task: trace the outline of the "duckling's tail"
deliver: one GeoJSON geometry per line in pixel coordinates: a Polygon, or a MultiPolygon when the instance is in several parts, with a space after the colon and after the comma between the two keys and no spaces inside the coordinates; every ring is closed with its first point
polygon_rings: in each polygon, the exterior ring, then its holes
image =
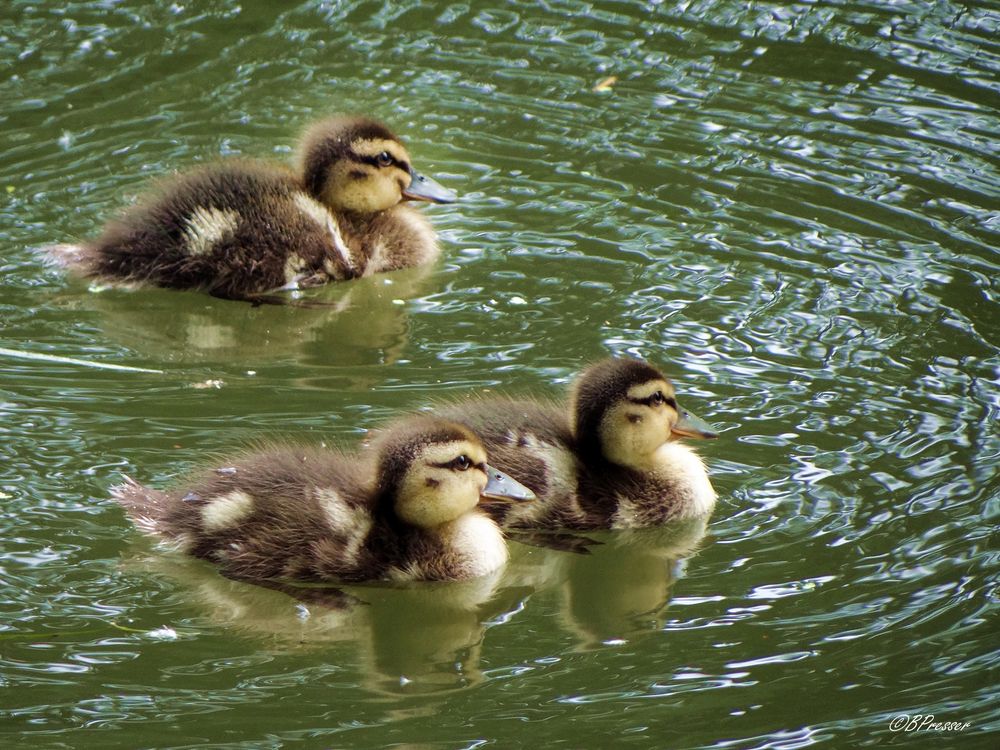
{"type": "Polygon", "coordinates": [[[124,474],[124,482],[120,485],[111,488],[111,495],[126,511],[137,528],[145,533],[157,536],[163,536],[163,531],[160,522],[165,512],[168,497],[165,493],[147,488],[124,474]]]}

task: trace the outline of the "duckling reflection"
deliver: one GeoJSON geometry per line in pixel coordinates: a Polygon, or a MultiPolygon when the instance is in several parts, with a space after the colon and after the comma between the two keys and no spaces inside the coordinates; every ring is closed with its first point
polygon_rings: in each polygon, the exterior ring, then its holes
{"type": "Polygon", "coordinates": [[[128,572],[170,581],[175,589],[172,599],[192,604],[198,616],[233,631],[257,638],[277,648],[293,648],[299,645],[333,643],[352,640],[351,628],[359,601],[341,589],[321,587],[302,587],[304,600],[300,600],[279,587],[274,588],[223,577],[210,564],[173,552],[164,552],[161,548],[150,554],[148,541],[135,541],[133,550],[124,559],[123,566],[128,572]]]}
{"type": "Polygon", "coordinates": [[[182,295],[162,290],[149,290],[137,306],[134,292],[112,288],[97,294],[61,294],[54,302],[78,315],[90,312],[109,340],[159,360],[184,363],[220,363],[252,367],[289,358],[302,364],[345,365],[392,363],[401,357],[409,340],[410,323],[405,302],[426,292],[429,269],[415,268],[330,286],[309,295],[317,305],[306,311],[293,306],[237,307],[199,295],[182,295]]]}
{"type": "Polygon", "coordinates": [[[377,585],[328,587],[286,585],[273,588],[220,577],[211,565],[176,554],[137,552],[126,561],[128,569],[173,581],[176,590],[172,598],[193,606],[198,617],[270,648],[285,652],[306,649],[337,650],[323,658],[355,668],[365,689],[379,695],[421,694],[447,692],[477,684],[484,678],[479,664],[487,623],[521,607],[524,589],[504,589],[500,573],[470,581],[385,587],[377,585]]]}
{"type": "Polygon", "coordinates": [[[587,554],[573,554],[536,547],[526,548],[511,547],[516,551],[504,577],[510,586],[516,583],[537,589],[537,599],[554,599],[564,626],[576,639],[581,649],[588,650],[619,641],[631,641],[659,630],[675,584],[686,561],[697,553],[706,535],[707,518],[697,517],[665,526],[617,531],[588,531],[586,538],[600,543],[587,546],[587,554]]]}
{"type": "Polygon", "coordinates": [[[566,584],[563,588],[563,616],[567,628],[575,634],[581,648],[589,649],[614,641],[629,641],[656,631],[662,627],[672,588],[677,581],[685,561],[695,554],[705,535],[707,521],[703,518],[694,518],[670,527],[636,529],[598,536],[605,544],[591,549],[591,554],[574,556],[569,562],[566,584]]]}
{"type": "Polygon", "coordinates": [[[429,222],[403,201],[453,202],[455,194],[413,170],[409,155],[399,138],[381,123],[365,117],[333,117],[315,124],[302,135],[298,168],[294,171],[265,162],[233,159],[197,168],[162,182],[156,190],[107,225],[99,238],[76,245],[58,245],[46,249],[52,259],[88,277],[106,282],[204,290],[219,298],[257,301],[276,289],[306,287],[425,264],[435,260],[439,252],[436,236],[429,222]]]}
{"type": "Polygon", "coordinates": [[[505,587],[503,574],[499,572],[488,579],[444,584],[412,584],[403,588],[352,588],[351,593],[368,601],[366,654],[370,665],[366,683],[373,691],[392,694],[437,692],[472,686],[484,680],[480,664],[488,623],[518,609],[526,593],[524,589],[505,587]]]}

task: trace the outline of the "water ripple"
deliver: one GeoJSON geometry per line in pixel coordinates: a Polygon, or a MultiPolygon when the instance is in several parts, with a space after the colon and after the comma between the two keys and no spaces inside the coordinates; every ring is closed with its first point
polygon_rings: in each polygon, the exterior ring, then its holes
{"type": "MultiPolygon", "coordinates": [[[[565,725],[625,744],[750,748],[885,743],[896,714],[932,713],[987,729],[996,724],[995,698],[982,680],[998,663],[988,616],[996,604],[1000,373],[997,240],[998,16],[987,4],[717,2],[473,6],[453,3],[305,2],[281,9],[221,1],[207,4],[10,3],[1,10],[5,149],[0,169],[4,348],[162,370],[162,377],[6,358],[0,401],[0,525],[5,541],[0,557],[0,684],[20,689],[8,712],[14,742],[68,742],[90,726],[103,746],[140,747],[156,732],[164,744],[244,747],[283,741],[359,744],[566,744],[565,725]],[[545,560],[482,630],[436,685],[369,668],[378,629],[342,648],[332,627],[321,649],[302,654],[279,629],[287,600],[254,604],[210,575],[161,576],[120,562],[132,532],[106,492],[123,470],[160,486],[212,452],[228,451],[263,432],[349,442],[383,419],[433,400],[485,389],[559,396],[580,365],[608,351],[646,356],[664,365],[690,408],[725,429],[720,441],[702,446],[721,498],[705,542],[665,560],[639,544],[593,556],[607,567],[545,560]],[[158,174],[232,153],[288,160],[298,127],[328,111],[371,111],[404,134],[420,167],[463,192],[463,203],[430,209],[446,245],[444,262],[425,278],[330,292],[354,313],[311,317],[295,310],[247,310],[181,293],[97,294],[40,265],[31,248],[89,235],[158,174]],[[786,700],[808,683],[829,698],[806,722],[789,715],[786,700]],[[267,612],[273,630],[232,638],[232,632],[267,612]],[[217,731],[222,711],[244,728],[223,738],[217,731]],[[261,714],[260,704],[296,705],[288,717],[261,714]],[[630,614],[608,624],[611,600],[630,614]]],[[[468,612],[451,623],[466,637],[468,612]]]]}

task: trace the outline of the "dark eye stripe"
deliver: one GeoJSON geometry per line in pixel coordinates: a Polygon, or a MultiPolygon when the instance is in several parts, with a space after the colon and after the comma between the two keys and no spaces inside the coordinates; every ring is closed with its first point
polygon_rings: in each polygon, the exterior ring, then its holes
{"type": "Polygon", "coordinates": [[[676,400],[672,397],[666,397],[661,393],[658,392],[646,398],[642,399],[628,398],[629,402],[637,405],[652,406],[660,399],[660,402],[670,406],[672,408],[677,409],[677,405],[676,400]]]}
{"type": "MultiPolygon", "coordinates": [[[[460,459],[457,458],[450,461],[441,463],[432,463],[429,465],[436,468],[449,469],[454,469],[460,467],[460,459]]],[[[486,465],[483,461],[478,463],[471,463],[468,468],[474,468],[486,473],[486,465]]]]}
{"type": "MultiPolygon", "coordinates": [[[[356,162],[368,164],[377,168],[380,168],[378,156],[372,156],[359,154],[350,150],[347,154],[348,158],[356,162]]],[[[392,166],[400,169],[406,172],[410,172],[410,166],[405,162],[392,157],[392,166]]]]}

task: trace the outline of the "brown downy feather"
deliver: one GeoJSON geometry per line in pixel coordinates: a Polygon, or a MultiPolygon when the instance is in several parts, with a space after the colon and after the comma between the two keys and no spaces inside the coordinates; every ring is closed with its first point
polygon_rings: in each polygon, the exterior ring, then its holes
{"type": "MultiPolygon", "coordinates": [[[[422,450],[432,444],[461,440],[480,445],[466,427],[419,417],[390,428],[374,453],[346,454],[318,447],[274,446],[252,450],[193,477],[182,488],[163,492],[147,488],[130,479],[112,490],[112,495],[126,510],[136,526],[187,553],[217,564],[226,576],[243,580],[272,579],[356,582],[388,578],[426,580],[463,579],[483,574],[468,557],[475,544],[410,525],[396,515],[396,495],[403,477],[422,450]]],[[[476,508],[470,512],[483,518],[490,541],[502,545],[501,531],[476,508]]]]}
{"type": "MultiPolygon", "coordinates": [[[[263,293],[288,286],[303,287],[430,263],[439,253],[435,232],[420,212],[400,203],[389,205],[368,212],[345,210],[329,203],[332,194],[326,192],[325,173],[344,163],[354,164],[358,156],[350,152],[351,143],[379,138],[402,149],[397,139],[381,124],[365,118],[335,118],[317,124],[306,133],[299,173],[271,163],[236,158],[207,165],[158,182],[146,197],[106,224],[100,236],[76,245],[56,245],[45,249],[52,260],[87,277],[110,283],[149,284],[170,288],[203,290],[221,298],[253,300],[263,293]]],[[[366,162],[360,167],[392,184],[409,179],[400,169],[391,177],[366,162]]]]}
{"type": "MultiPolygon", "coordinates": [[[[705,499],[703,489],[708,480],[700,461],[693,457],[676,473],[641,471],[617,464],[604,457],[598,432],[601,421],[610,408],[626,399],[628,388],[653,380],[664,380],[664,376],[649,364],[636,360],[610,358],[587,369],[574,381],[569,403],[555,404],[531,400],[499,399],[470,400],[436,409],[433,414],[466,425],[480,436],[489,453],[492,464],[534,491],[538,501],[525,506],[503,505],[489,510],[503,527],[513,529],[591,529],[652,526],[701,512],[701,506],[714,504],[714,491],[705,499]]],[[[690,449],[673,443],[673,449],[690,454],[690,449]]]]}

